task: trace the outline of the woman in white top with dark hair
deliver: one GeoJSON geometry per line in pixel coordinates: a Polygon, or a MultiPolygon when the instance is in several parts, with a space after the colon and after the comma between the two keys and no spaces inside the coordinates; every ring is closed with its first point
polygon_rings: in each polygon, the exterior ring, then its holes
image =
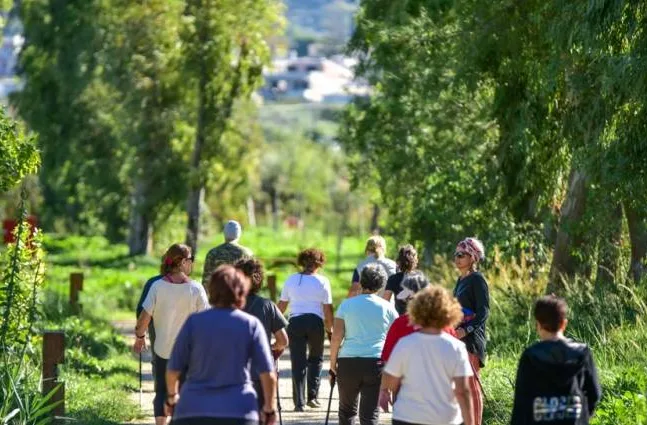
{"type": "Polygon", "coordinates": [[[303,411],[306,404],[310,407],[320,407],[318,396],[321,370],[323,365],[324,333],[332,334],[333,313],[331,287],[329,280],[318,272],[326,261],[324,253],[317,249],[311,248],[301,252],[298,257],[298,263],[302,268],[301,272],[290,276],[284,284],[278,306],[282,314],[290,304],[290,316],[287,330],[291,357],[293,392],[295,411],[303,411]],[[306,398],[306,375],[307,377],[307,401],[306,398]]]}
{"type": "Polygon", "coordinates": [[[163,408],[167,398],[165,375],[168,361],[177,336],[189,315],[210,308],[206,293],[202,285],[189,279],[193,266],[194,258],[189,247],[183,244],[174,244],[168,249],[163,258],[161,269],[162,278],[152,285],[143,303],[143,310],[138,319],[135,330],[136,338],[134,350],[140,353],[145,347],[145,338],[149,323],[153,319],[156,333],[155,344],[153,351],[155,358],[155,397],[153,402],[156,425],[164,425],[168,422],[163,408]]]}

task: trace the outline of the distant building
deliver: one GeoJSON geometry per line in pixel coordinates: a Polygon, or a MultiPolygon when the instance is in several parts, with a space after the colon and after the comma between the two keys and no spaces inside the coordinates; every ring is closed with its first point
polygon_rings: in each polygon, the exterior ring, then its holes
{"type": "Polygon", "coordinates": [[[348,103],[354,96],[367,96],[369,92],[368,86],[364,84],[359,84],[354,81],[354,73],[339,57],[334,60],[321,57],[295,57],[287,59],[274,60],[272,69],[265,73],[265,84],[259,92],[266,102],[282,102],[289,103],[312,102],[338,104],[348,103]]]}

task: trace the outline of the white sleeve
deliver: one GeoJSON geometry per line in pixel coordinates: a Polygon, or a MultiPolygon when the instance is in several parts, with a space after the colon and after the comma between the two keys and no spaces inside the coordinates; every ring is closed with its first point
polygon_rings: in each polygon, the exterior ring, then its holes
{"type": "Polygon", "coordinates": [[[150,315],[153,316],[155,308],[156,300],[156,296],[157,288],[159,287],[158,283],[153,283],[142,305],[144,310],[150,315]]]}
{"type": "Polygon", "coordinates": [[[289,302],[290,300],[290,295],[289,286],[290,288],[291,275],[285,282],[282,289],[280,299],[280,301],[289,302]]]}
{"type": "Polygon", "coordinates": [[[407,355],[409,343],[404,343],[401,339],[395,346],[390,356],[384,369],[385,372],[397,378],[401,378],[404,374],[407,361],[408,353],[407,355]]]}
{"type": "Polygon", "coordinates": [[[457,351],[458,356],[454,370],[453,377],[466,377],[473,376],[473,372],[472,367],[469,361],[468,353],[464,344],[462,342],[457,351]]]}
{"type": "Polygon", "coordinates": [[[332,304],[332,294],[330,281],[326,278],[324,278],[323,281],[323,298],[322,303],[326,305],[332,304]]]}
{"type": "Polygon", "coordinates": [[[208,298],[206,292],[204,288],[201,284],[197,283],[196,282],[196,286],[198,290],[198,296],[196,300],[195,312],[199,312],[205,310],[209,308],[209,303],[208,298]]]}

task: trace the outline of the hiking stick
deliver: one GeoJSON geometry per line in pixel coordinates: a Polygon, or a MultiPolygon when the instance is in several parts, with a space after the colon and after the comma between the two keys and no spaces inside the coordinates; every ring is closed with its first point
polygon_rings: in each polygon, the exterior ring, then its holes
{"type": "Polygon", "coordinates": [[[279,364],[278,357],[275,361],[275,366],[277,378],[277,407],[279,419],[279,425],[283,425],[282,418],[282,408],[280,398],[280,394],[279,389],[280,385],[279,372],[279,364]]]}
{"type": "Polygon", "coordinates": [[[142,354],[140,350],[139,357],[139,399],[140,409],[143,408],[143,400],[142,379],[142,354]]]}
{"type": "Polygon", "coordinates": [[[331,386],[328,403],[325,422],[325,425],[328,425],[330,411],[331,409],[331,405],[334,387],[335,387],[336,379],[336,375],[334,372],[330,371],[331,379],[331,386]]]}

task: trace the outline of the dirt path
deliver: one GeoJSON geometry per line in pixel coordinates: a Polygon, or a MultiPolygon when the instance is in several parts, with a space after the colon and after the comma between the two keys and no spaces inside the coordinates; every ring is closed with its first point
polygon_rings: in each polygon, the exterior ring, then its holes
{"type": "MultiPolygon", "coordinates": [[[[282,409],[283,425],[324,425],[328,400],[330,393],[330,385],[326,375],[329,368],[328,353],[328,345],[326,345],[319,399],[322,405],[319,409],[306,408],[306,412],[293,412],[292,391],[289,351],[285,352],[279,360],[279,388],[280,402],[282,409]]],[[[142,410],[147,419],[132,422],[129,424],[148,425],[154,425],[152,402],[154,394],[150,360],[150,350],[142,355],[142,386],[143,390],[141,395],[142,405],[142,410]]],[[[338,425],[338,399],[337,388],[333,391],[329,424],[338,425]]],[[[134,321],[115,323],[115,327],[121,330],[130,340],[134,340],[134,321]]],[[[380,413],[380,424],[391,424],[391,418],[390,414],[380,413]]],[[[139,404],[140,398],[140,392],[131,394],[132,399],[139,404]]]]}

